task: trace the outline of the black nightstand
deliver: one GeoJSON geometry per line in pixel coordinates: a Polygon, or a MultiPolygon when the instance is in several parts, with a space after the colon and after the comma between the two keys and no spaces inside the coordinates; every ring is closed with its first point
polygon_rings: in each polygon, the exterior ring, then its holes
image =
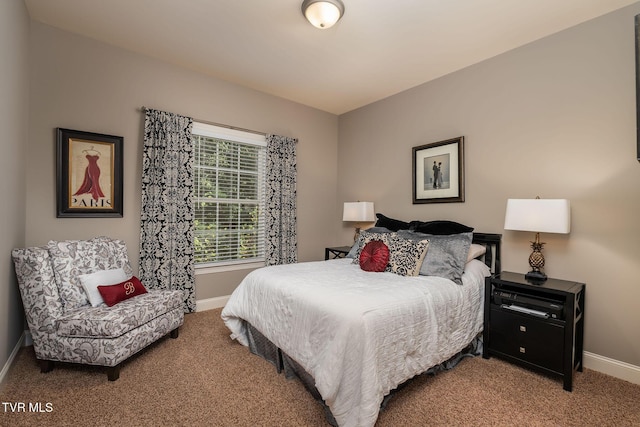
{"type": "Polygon", "coordinates": [[[325,250],[325,260],[343,258],[347,255],[351,248],[350,246],[341,246],[337,247],[326,247],[325,250]]]}
{"type": "Polygon", "coordinates": [[[541,284],[535,284],[528,282],[523,274],[507,272],[486,278],[485,291],[483,346],[483,357],[488,358],[493,355],[528,368],[563,378],[563,388],[568,391],[572,390],[573,370],[583,371],[583,343],[585,292],[585,284],[576,282],[549,278],[541,284]]]}

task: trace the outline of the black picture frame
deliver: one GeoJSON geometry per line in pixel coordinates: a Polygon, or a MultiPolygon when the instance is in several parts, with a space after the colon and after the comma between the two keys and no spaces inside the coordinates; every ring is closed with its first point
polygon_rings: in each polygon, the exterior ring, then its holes
{"type": "Polygon", "coordinates": [[[436,203],[465,202],[464,171],[464,136],[454,138],[412,148],[413,160],[412,176],[413,180],[413,204],[436,203]]]}
{"type": "Polygon", "coordinates": [[[56,128],[57,156],[57,218],[104,217],[123,217],[123,137],[62,128],[56,128]]]}
{"type": "Polygon", "coordinates": [[[635,63],[636,85],[636,122],[637,130],[636,128],[637,140],[637,160],[640,161],[640,14],[634,17],[635,25],[635,63]]]}

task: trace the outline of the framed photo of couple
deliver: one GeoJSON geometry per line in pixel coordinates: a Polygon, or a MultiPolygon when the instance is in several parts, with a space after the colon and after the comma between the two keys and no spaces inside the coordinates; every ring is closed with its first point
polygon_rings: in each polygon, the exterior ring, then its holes
{"type": "Polygon", "coordinates": [[[61,128],[57,128],[57,218],[72,217],[123,217],[122,181],[123,169],[122,151],[123,147],[123,137],[93,133],[61,128]]]}
{"type": "Polygon", "coordinates": [[[457,202],[464,202],[464,138],[463,136],[421,146],[413,147],[413,204],[457,202]]]}

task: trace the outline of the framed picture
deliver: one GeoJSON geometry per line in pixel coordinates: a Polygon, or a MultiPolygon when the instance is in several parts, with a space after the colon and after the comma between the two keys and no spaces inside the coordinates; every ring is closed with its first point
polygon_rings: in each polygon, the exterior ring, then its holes
{"type": "Polygon", "coordinates": [[[122,155],[123,145],[123,137],[100,134],[67,129],[57,128],[57,217],[123,217],[123,159],[122,155]]]}
{"type": "Polygon", "coordinates": [[[412,148],[413,154],[413,204],[456,202],[464,202],[464,136],[412,148]]]}

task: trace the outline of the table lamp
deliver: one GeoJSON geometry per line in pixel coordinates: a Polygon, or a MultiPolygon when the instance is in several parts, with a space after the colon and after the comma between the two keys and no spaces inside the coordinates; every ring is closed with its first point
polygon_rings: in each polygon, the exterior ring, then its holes
{"type": "Polygon", "coordinates": [[[529,264],[532,270],[524,276],[528,281],[542,283],[548,278],[542,270],[545,264],[545,260],[541,251],[545,242],[540,242],[540,233],[555,233],[568,234],[570,230],[570,201],[565,199],[538,199],[508,199],[506,210],[504,228],[506,230],[526,231],[535,232],[535,241],[531,242],[533,251],[529,257],[529,264]]]}
{"type": "MultiPolygon", "coordinates": [[[[362,223],[363,222],[372,222],[376,220],[374,209],[374,202],[357,202],[345,202],[343,210],[343,221],[348,222],[362,223]]],[[[360,231],[360,227],[356,225],[354,238],[354,242],[356,241],[360,231]]]]}

